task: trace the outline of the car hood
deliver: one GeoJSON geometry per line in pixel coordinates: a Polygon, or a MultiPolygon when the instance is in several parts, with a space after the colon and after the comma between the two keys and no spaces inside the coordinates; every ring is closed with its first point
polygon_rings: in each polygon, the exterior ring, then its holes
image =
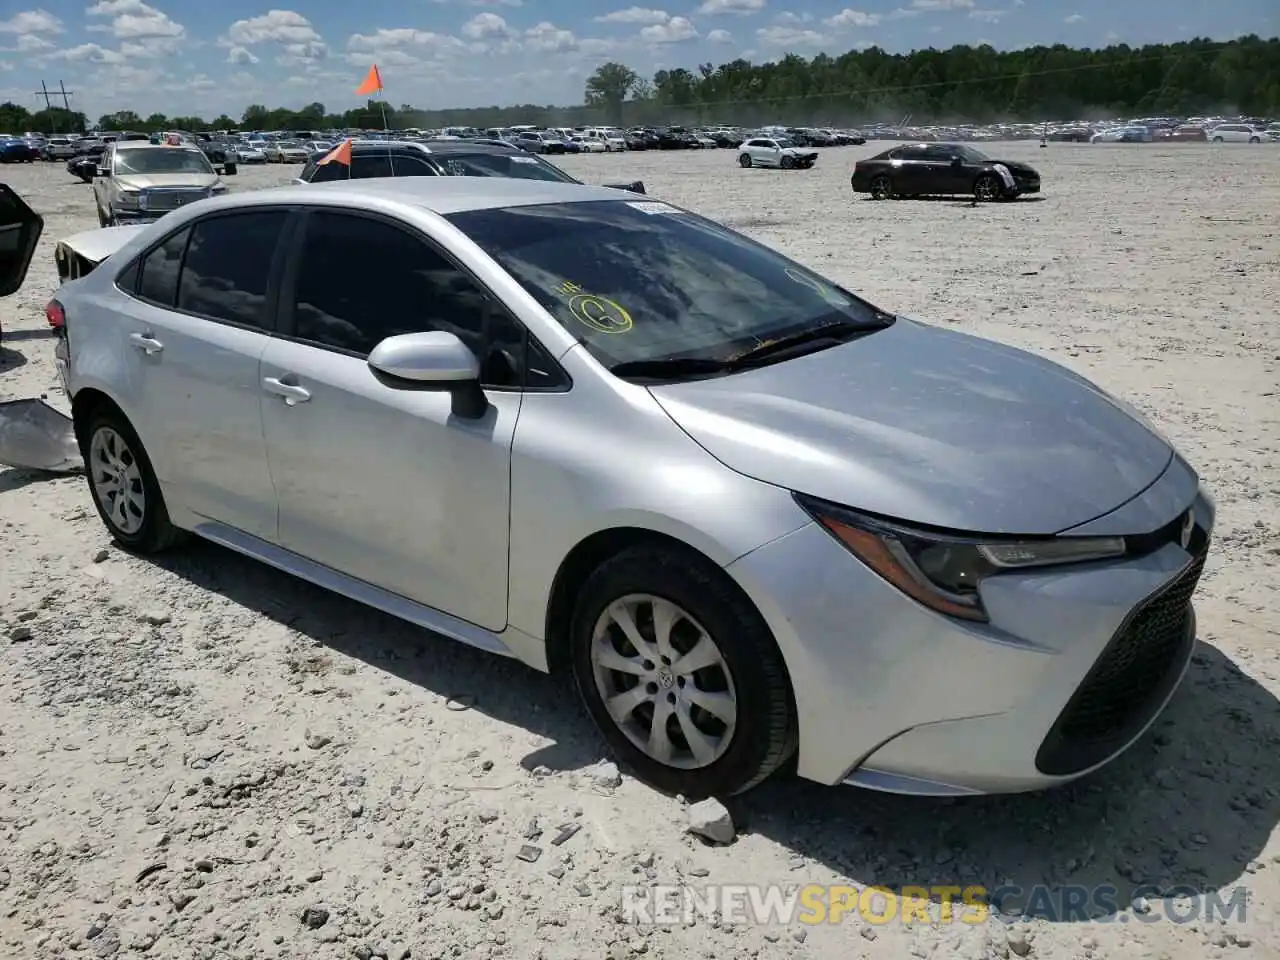
{"type": "Polygon", "coordinates": [[[788,147],[781,150],[783,154],[795,156],[808,156],[810,155],[817,156],[817,151],[812,149],[796,147],[788,147]]]}
{"type": "Polygon", "coordinates": [[[218,181],[216,174],[171,173],[164,174],[140,175],[142,174],[117,175],[116,182],[121,186],[132,189],[171,188],[182,187],[196,189],[213,187],[218,181]]]}
{"type": "Polygon", "coordinates": [[[883,516],[960,531],[1033,535],[1054,534],[1108,513],[1145,489],[1165,470],[1173,454],[1167,442],[1097,387],[1054,363],[1010,347],[901,318],[889,328],[839,346],[730,376],[651,387],[651,393],[680,427],[723,464],[753,478],[883,516]]]}

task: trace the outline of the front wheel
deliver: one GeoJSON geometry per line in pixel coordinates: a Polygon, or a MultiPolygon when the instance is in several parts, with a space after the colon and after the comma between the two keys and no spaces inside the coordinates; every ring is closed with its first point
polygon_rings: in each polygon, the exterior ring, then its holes
{"type": "Polygon", "coordinates": [[[83,452],[86,474],[97,510],[113,539],[126,549],[145,554],[159,552],[181,541],[186,534],[171,524],[158,483],[143,447],[128,421],[115,410],[103,409],[93,415],[85,431],[83,452]]]}
{"type": "Polygon", "coordinates": [[[1000,180],[993,175],[984,174],[975,181],[973,191],[976,200],[980,202],[990,202],[999,199],[1001,191],[1000,180]]]}
{"type": "Polygon", "coordinates": [[[1250,144],[1256,144],[1260,143],[1260,138],[1256,137],[1251,137],[1249,141],[1250,144]]]}
{"type": "Polygon", "coordinates": [[[1223,138],[1219,136],[1214,138],[1213,137],[1212,142],[1217,143],[1221,143],[1223,142],[1223,138]]]}
{"type": "Polygon", "coordinates": [[[640,546],[623,552],[596,569],[582,589],[571,624],[572,662],[577,685],[589,713],[615,751],[644,780],[661,789],[693,798],[741,793],[762,782],[788,760],[797,747],[797,721],[785,664],[769,629],[750,601],[722,571],[696,555],[660,546],[640,546]]]}
{"type": "Polygon", "coordinates": [[[796,163],[795,159],[790,156],[782,156],[780,163],[781,169],[792,169],[795,167],[796,163]]]}
{"type": "Polygon", "coordinates": [[[753,166],[752,158],[748,154],[744,153],[739,156],[739,163],[741,167],[745,169],[753,166]]]}

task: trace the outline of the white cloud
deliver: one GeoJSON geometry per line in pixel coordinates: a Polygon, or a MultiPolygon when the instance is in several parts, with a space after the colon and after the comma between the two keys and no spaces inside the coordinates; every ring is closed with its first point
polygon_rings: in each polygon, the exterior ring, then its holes
{"type": "Polygon", "coordinates": [[[775,22],[784,25],[798,25],[812,22],[813,17],[810,13],[797,14],[793,12],[787,11],[778,14],[775,18],[775,22]]]}
{"type": "Polygon", "coordinates": [[[975,7],[975,0],[912,0],[911,5],[915,9],[927,11],[970,9],[975,7]]]}
{"type": "Polygon", "coordinates": [[[883,18],[878,14],[871,14],[850,8],[846,8],[835,15],[825,20],[826,25],[835,28],[860,27],[870,27],[878,25],[883,18]]]}
{"type": "Polygon", "coordinates": [[[997,23],[1007,15],[1010,11],[1005,9],[974,9],[968,14],[969,18],[983,22],[990,23],[997,23]]]}
{"type": "Polygon", "coordinates": [[[803,47],[818,47],[825,43],[827,38],[815,31],[782,26],[771,26],[756,30],[756,35],[760,42],[768,46],[792,48],[803,47]]]}
{"type": "Polygon", "coordinates": [[[733,37],[729,32],[723,29],[713,29],[707,35],[707,40],[712,43],[717,44],[729,44],[733,43],[733,37]]]}
{"type": "Polygon", "coordinates": [[[1076,24],[1084,22],[1085,18],[1081,15],[1077,13],[1073,13],[1065,18],[1063,22],[1067,24],[1076,24]]]}
{"type": "Polygon", "coordinates": [[[318,42],[322,39],[308,19],[295,11],[283,10],[271,10],[263,15],[234,22],[228,30],[228,39],[234,44],[246,47],[267,42],[286,44],[318,42]]]}
{"type": "Polygon", "coordinates": [[[96,43],[86,43],[74,47],[57,51],[49,56],[54,59],[59,59],[74,62],[82,62],[112,64],[123,64],[126,58],[117,51],[104,48],[96,43]]]}
{"type": "Polygon", "coordinates": [[[510,37],[513,32],[502,17],[490,12],[483,12],[478,14],[460,28],[463,35],[474,40],[480,40],[510,37]]]}
{"type": "Polygon", "coordinates": [[[56,44],[41,36],[30,33],[19,35],[13,51],[20,53],[37,53],[54,49],[56,44]]]}
{"type": "Polygon", "coordinates": [[[709,16],[728,14],[741,15],[745,16],[759,13],[766,6],[766,0],[706,0],[696,9],[698,14],[709,16]]]}
{"type": "Polygon", "coordinates": [[[231,46],[228,52],[227,62],[233,64],[238,64],[242,65],[251,64],[255,64],[259,62],[259,58],[244,46],[231,46]]]}
{"type": "Polygon", "coordinates": [[[561,53],[578,51],[579,47],[578,41],[574,34],[570,31],[558,28],[553,24],[547,21],[543,21],[524,32],[527,46],[536,51],[561,53]]]}
{"type": "Polygon", "coordinates": [[[698,32],[691,21],[686,17],[676,16],[669,19],[666,23],[656,24],[643,28],[640,32],[641,39],[648,43],[671,43],[687,41],[698,37],[698,32]]]}
{"type": "Polygon", "coordinates": [[[671,19],[669,14],[662,10],[634,6],[594,18],[595,22],[651,25],[656,24],[663,24],[671,19]]]}
{"type": "Polygon", "coordinates": [[[59,33],[63,32],[62,20],[42,9],[37,9],[20,12],[5,20],[0,20],[0,33],[9,33],[23,35],[47,33],[59,33]]]}

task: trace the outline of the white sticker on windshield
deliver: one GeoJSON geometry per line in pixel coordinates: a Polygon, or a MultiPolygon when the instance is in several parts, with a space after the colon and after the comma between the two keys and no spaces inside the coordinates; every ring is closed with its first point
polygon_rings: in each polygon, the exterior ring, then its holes
{"type": "Polygon", "coordinates": [[[634,201],[626,204],[636,210],[650,215],[659,214],[675,214],[680,212],[678,209],[662,202],[652,201],[634,201]]]}
{"type": "Polygon", "coordinates": [[[514,156],[510,158],[512,162],[526,164],[536,164],[537,160],[531,157],[518,156],[514,156]]]}

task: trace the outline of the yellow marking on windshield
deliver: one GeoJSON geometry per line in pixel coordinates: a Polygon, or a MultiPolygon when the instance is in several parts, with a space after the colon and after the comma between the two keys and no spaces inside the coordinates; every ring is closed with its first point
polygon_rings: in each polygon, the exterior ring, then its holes
{"type": "Polygon", "coordinates": [[[795,282],[812,290],[827,302],[833,305],[843,307],[850,305],[850,301],[814,277],[804,274],[794,268],[788,267],[784,271],[787,276],[795,282]]]}
{"type": "Polygon", "coordinates": [[[625,333],[633,328],[633,320],[628,311],[614,301],[592,294],[579,293],[573,296],[569,302],[569,308],[575,319],[599,332],[608,334],[625,333]]]}

